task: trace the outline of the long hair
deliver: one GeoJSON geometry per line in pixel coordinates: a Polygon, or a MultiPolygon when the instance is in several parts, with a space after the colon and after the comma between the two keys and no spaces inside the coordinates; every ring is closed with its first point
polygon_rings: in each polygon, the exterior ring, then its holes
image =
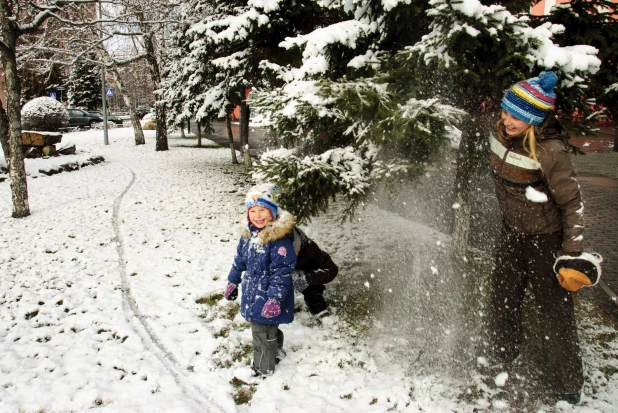
{"type": "MultiPolygon", "coordinates": [[[[537,127],[533,125],[530,125],[524,134],[523,143],[524,150],[528,153],[529,157],[534,160],[538,164],[539,162],[537,156],[537,139],[536,137],[538,133],[537,127]]],[[[497,123],[497,132],[501,139],[506,140],[511,139],[506,135],[504,123],[500,118],[497,123]]]]}

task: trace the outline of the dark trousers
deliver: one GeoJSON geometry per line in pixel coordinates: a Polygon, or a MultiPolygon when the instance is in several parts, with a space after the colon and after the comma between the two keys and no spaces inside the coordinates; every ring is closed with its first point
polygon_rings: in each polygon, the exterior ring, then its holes
{"type": "Polygon", "coordinates": [[[501,239],[496,253],[492,278],[491,305],[493,315],[489,330],[490,347],[489,352],[499,361],[507,362],[512,360],[521,352],[522,338],[522,315],[525,290],[530,282],[535,301],[535,306],[539,319],[544,360],[544,375],[550,391],[556,394],[566,394],[579,393],[583,385],[583,374],[571,293],[561,287],[553,271],[554,253],[561,249],[562,232],[549,234],[527,235],[515,233],[507,228],[503,228],[501,239]]]}
{"type": "Polygon", "coordinates": [[[284,341],[284,336],[282,331],[278,329],[278,324],[265,325],[265,324],[251,323],[251,327],[253,339],[253,366],[259,373],[264,375],[273,373],[275,369],[277,349],[282,348],[284,341]]]}
{"type": "Polygon", "coordinates": [[[309,285],[306,289],[302,291],[304,298],[306,304],[311,314],[315,315],[320,313],[328,308],[328,304],[324,297],[323,293],[326,289],[324,285],[309,285]]]}

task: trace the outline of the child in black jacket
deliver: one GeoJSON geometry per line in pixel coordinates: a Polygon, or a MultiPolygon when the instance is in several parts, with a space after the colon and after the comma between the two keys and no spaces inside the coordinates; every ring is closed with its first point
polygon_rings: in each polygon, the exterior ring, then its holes
{"type": "Polygon", "coordinates": [[[294,240],[293,244],[297,257],[297,261],[295,269],[292,274],[294,290],[303,294],[304,299],[311,314],[320,319],[331,314],[328,308],[328,303],[324,297],[325,286],[323,285],[332,281],[338,275],[338,268],[331,258],[329,254],[325,252],[299,228],[295,226],[294,233],[294,240]]]}

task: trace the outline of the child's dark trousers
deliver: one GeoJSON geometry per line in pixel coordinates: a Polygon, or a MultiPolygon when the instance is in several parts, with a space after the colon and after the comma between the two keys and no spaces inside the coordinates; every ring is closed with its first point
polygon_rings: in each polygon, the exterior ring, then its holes
{"type": "Polygon", "coordinates": [[[328,308],[328,304],[324,297],[325,285],[310,285],[304,290],[302,292],[306,304],[311,314],[315,315],[320,313],[328,308]]]}
{"type": "Polygon", "coordinates": [[[284,337],[283,332],[278,328],[279,324],[273,324],[267,325],[265,324],[251,323],[251,327],[253,338],[253,366],[256,371],[263,375],[272,374],[275,370],[277,350],[283,347],[284,337]]]}
{"type": "Polygon", "coordinates": [[[493,273],[491,297],[493,316],[489,332],[491,345],[489,353],[497,361],[510,362],[520,353],[523,339],[522,322],[524,297],[526,289],[530,286],[533,294],[540,328],[545,377],[550,388],[555,394],[572,394],[579,393],[583,384],[582,365],[573,305],[572,294],[560,286],[553,271],[554,253],[560,249],[562,238],[561,232],[533,235],[519,234],[505,227],[496,254],[493,273]]]}

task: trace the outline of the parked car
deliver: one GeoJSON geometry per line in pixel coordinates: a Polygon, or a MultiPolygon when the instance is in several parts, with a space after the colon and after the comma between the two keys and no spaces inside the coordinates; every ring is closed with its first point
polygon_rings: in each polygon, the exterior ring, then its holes
{"type": "Polygon", "coordinates": [[[135,107],[135,112],[138,118],[141,119],[146,115],[146,114],[151,113],[151,109],[148,107],[137,107],[136,109],[135,107]]]}
{"type": "MultiPolygon", "coordinates": [[[[116,116],[108,114],[107,117],[108,122],[111,122],[117,125],[122,126],[123,124],[123,120],[116,116]]],[[[103,118],[103,113],[100,111],[88,111],[89,113],[100,117],[103,118]]]]}
{"type": "Polygon", "coordinates": [[[91,128],[97,123],[103,122],[103,118],[101,116],[92,114],[80,109],[69,108],[67,109],[69,116],[69,125],[72,126],[83,127],[87,126],[91,128]]]}

